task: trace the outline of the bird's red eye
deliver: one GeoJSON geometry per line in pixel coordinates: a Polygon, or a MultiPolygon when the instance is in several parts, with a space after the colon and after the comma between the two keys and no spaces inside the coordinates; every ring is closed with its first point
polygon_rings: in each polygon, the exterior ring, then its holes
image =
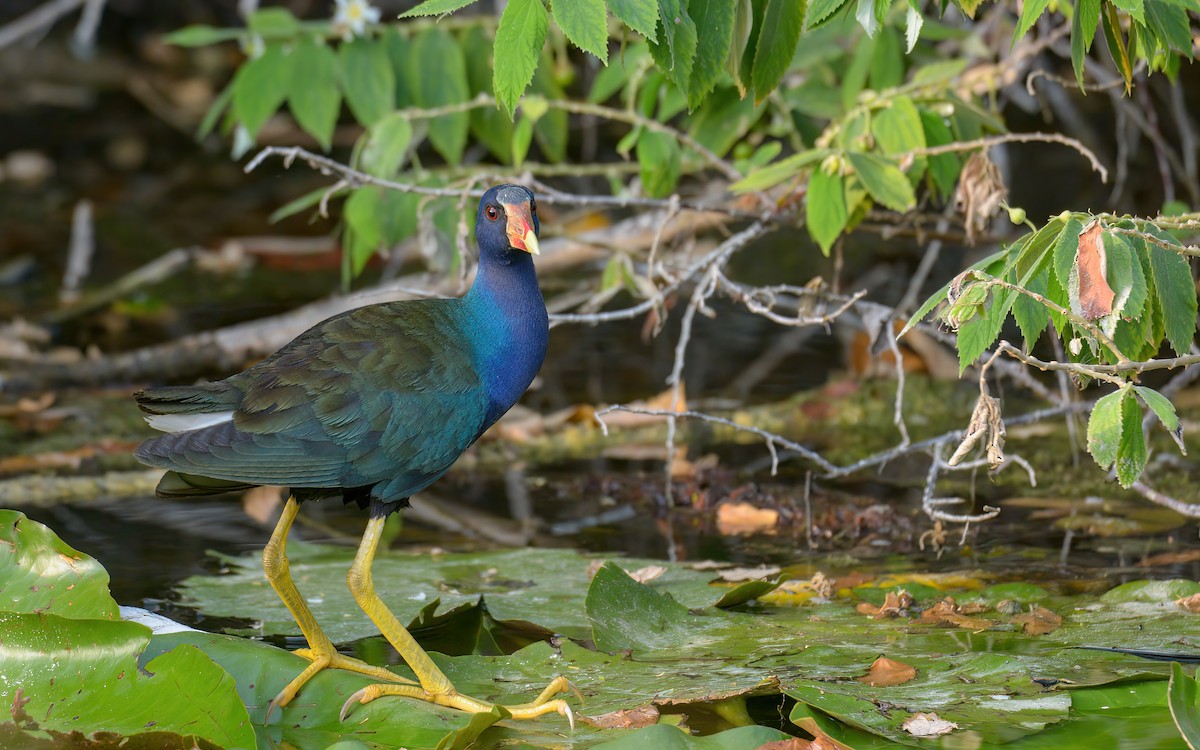
{"type": "Polygon", "coordinates": [[[499,213],[496,207],[492,205],[488,205],[485,210],[485,215],[489,220],[494,221],[498,219],[499,213]]]}

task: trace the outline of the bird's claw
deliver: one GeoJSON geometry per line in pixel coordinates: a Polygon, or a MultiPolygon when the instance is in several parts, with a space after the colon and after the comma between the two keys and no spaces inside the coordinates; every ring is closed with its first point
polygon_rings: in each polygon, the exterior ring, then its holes
{"type": "MultiPolygon", "coordinates": [[[[472,713],[480,713],[492,710],[495,705],[462,695],[454,691],[447,693],[431,693],[415,686],[388,684],[373,684],[356,691],[344,703],[339,713],[339,720],[344,722],[356,704],[365,704],[385,695],[399,695],[422,700],[472,713]]],[[[581,702],[585,699],[576,686],[564,677],[558,675],[534,701],[523,704],[501,706],[515,719],[530,719],[550,713],[558,713],[566,718],[573,731],[575,727],[574,714],[568,703],[561,699],[550,700],[555,695],[571,691],[581,702]]]]}

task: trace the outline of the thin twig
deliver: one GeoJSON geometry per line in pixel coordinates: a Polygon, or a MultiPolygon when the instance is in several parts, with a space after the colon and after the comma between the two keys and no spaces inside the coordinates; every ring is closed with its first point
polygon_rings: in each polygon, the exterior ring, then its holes
{"type": "Polygon", "coordinates": [[[1107,170],[1094,153],[1078,140],[1058,133],[1032,132],[1034,133],[1012,133],[990,136],[970,141],[965,141],[913,150],[902,156],[932,156],[990,147],[998,144],[1018,142],[1022,143],[1033,142],[1057,143],[1070,147],[1089,161],[1092,169],[1100,175],[1102,182],[1107,182],[1108,176],[1107,170]]]}
{"type": "Polygon", "coordinates": [[[87,0],[50,0],[0,28],[0,50],[12,44],[51,25],[83,4],[87,0]]]}

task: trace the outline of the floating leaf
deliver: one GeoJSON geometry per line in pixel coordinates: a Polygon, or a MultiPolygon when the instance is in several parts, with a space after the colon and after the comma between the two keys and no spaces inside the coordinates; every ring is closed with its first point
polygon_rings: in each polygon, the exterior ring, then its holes
{"type": "Polygon", "coordinates": [[[597,571],[588,589],[585,605],[597,648],[610,652],[629,650],[653,650],[672,647],[684,632],[694,632],[692,621],[697,620],[697,616],[689,614],[687,607],[645,585],[635,581],[615,563],[609,561],[597,571]]]}
{"type": "Polygon", "coordinates": [[[1197,697],[1197,680],[1193,677],[1188,677],[1178,662],[1172,662],[1171,675],[1168,687],[1168,703],[1172,718],[1191,750],[1200,750],[1200,708],[1197,697]]]}
{"type": "Polygon", "coordinates": [[[909,664],[881,656],[874,661],[866,674],[856,678],[860,682],[873,687],[886,687],[903,684],[916,678],[917,670],[909,664]]]}
{"type": "Polygon", "coordinates": [[[77,551],[65,543],[49,528],[17,511],[0,509],[0,611],[79,618],[113,620],[118,619],[118,609],[108,590],[109,576],[96,560],[77,551]]]}
{"type": "Polygon", "coordinates": [[[541,0],[510,0],[503,12],[496,32],[493,86],[496,96],[511,118],[518,101],[532,80],[545,40],[548,28],[548,15],[541,0]]]}

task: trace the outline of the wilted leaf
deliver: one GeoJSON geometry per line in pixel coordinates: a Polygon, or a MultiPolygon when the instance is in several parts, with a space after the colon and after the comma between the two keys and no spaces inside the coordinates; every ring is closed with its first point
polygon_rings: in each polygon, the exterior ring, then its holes
{"type": "Polygon", "coordinates": [[[947,625],[972,630],[988,630],[996,624],[992,621],[984,618],[971,617],[961,611],[952,597],[947,597],[921,613],[920,621],[937,625],[947,625]]]}
{"type": "Polygon", "coordinates": [[[1076,260],[1072,276],[1072,288],[1077,284],[1079,308],[1077,312],[1088,320],[1095,320],[1110,314],[1115,294],[1107,281],[1107,256],[1100,222],[1096,220],[1087,226],[1080,235],[1076,260]]]}
{"type": "Polygon", "coordinates": [[[1015,616],[1010,622],[1021,625],[1022,631],[1027,635],[1043,635],[1052,632],[1062,626],[1062,618],[1054,612],[1039,606],[1032,611],[1015,616]]]}
{"type": "Polygon", "coordinates": [[[860,682],[875,687],[887,687],[902,684],[914,680],[918,672],[915,668],[908,664],[881,656],[874,661],[865,675],[855,678],[860,682]]]}
{"type": "Polygon", "coordinates": [[[1000,205],[1007,197],[1007,190],[998,167],[990,160],[983,149],[972,154],[967,160],[960,173],[955,199],[957,207],[964,216],[968,243],[973,244],[977,236],[986,231],[1000,205]]]}
{"type": "Polygon", "coordinates": [[[959,728],[957,724],[942,719],[935,713],[917,713],[906,719],[902,726],[903,730],[916,737],[934,737],[947,734],[959,728]]]}
{"type": "Polygon", "coordinates": [[[776,509],[762,508],[743,502],[722,503],[717,509],[717,529],[723,535],[741,535],[761,533],[769,534],[774,533],[779,521],[779,513],[776,509]]]}
{"type": "Polygon", "coordinates": [[[876,619],[892,618],[908,614],[908,609],[912,606],[913,598],[906,590],[887,591],[884,602],[880,607],[867,602],[861,602],[856,607],[856,611],[876,619]]]}

